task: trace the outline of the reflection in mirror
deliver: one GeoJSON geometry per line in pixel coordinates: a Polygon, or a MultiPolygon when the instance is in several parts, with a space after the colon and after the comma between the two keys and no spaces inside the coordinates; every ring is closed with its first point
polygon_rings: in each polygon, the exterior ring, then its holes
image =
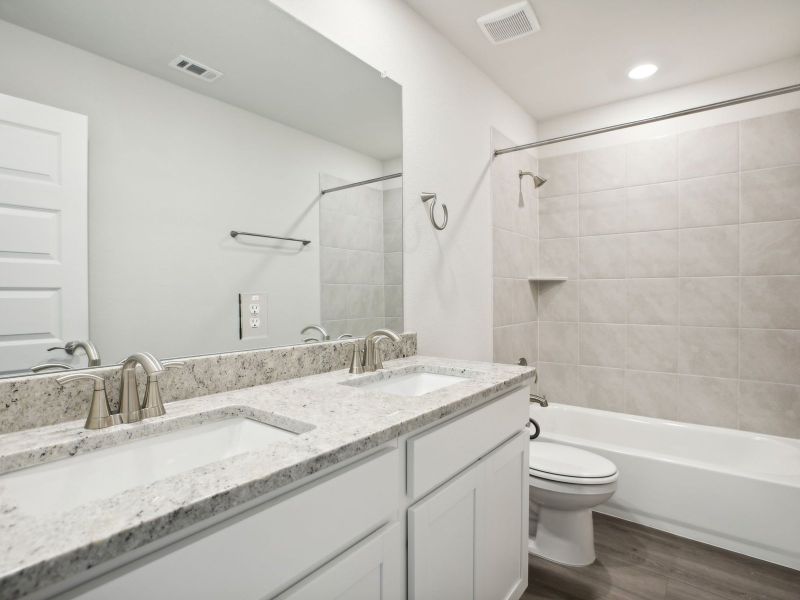
{"type": "Polygon", "coordinates": [[[388,179],[325,194],[320,189],[402,173],[401,87],[268,2],[197,3],[191,0],[0,0],[0,376],[57,371],[118,362],[133,352],[146,350],[161,358],[242,350],[362,335],[380,326],[402,331],[402,178],[388,179]]]}

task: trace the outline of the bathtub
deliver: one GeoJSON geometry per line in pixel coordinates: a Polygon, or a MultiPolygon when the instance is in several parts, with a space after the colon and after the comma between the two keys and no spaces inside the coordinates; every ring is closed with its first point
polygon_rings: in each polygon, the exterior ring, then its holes
{"type": "Polygon", "coordinates": [[[600,512],[662,530],[681,536],[796,569],[800,569],[800,440],[629,415],[552,403],[547,409],[531,405],[531,415],[542,426],[540,440],[576,446],[605,456],[616,464],[620,473],[617,491],[610,501],[597,508],[600,512]]]}

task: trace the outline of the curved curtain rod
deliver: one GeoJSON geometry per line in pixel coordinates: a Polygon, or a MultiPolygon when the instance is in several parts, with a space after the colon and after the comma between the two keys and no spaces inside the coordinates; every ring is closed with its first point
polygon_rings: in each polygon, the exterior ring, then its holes
{"type": "Polygon", "coordinates": [[[321,195],[328,193],[364,185],[400,177],[404,174],[400,172],[371,179],[361,181],[336,187],[320,190],[321,195]]]}
{"type": "Polygon", "coordinates": [[[557,137],[516,146],[494,150],[494,157],[504,154],[582,138],[623,129],[707,111],[794,92],[800,91],[800,83],[788,86],[718,102],[699,106],[657,116],[620,124],[557,137]]]}

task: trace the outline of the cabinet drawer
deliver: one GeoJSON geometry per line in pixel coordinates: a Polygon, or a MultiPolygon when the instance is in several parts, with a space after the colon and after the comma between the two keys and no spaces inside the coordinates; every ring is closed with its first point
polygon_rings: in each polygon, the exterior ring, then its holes
{"type": "Polygon", "coordinates": [[[112,598],[117,600],[190,598],[194,600],[232,598],[243,600],[271,597],[285,589],[395,517],[398,506],[398,450],[390,449],[377,456],[335,472],[320,480],[232,518],[88,583],[64,597],[98,600],[112,598]]]}
{"type": "Polygon", "coordinates": [[[528,421],[529,388],[525,386],[463,416],[454,419],[407,441],[407,491],[412,499],[425,494],[489,452],[524,427],[528,421]]]}

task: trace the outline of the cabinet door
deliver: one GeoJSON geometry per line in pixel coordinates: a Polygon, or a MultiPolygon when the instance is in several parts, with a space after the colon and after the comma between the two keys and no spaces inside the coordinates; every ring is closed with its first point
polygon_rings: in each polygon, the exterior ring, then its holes
{"type": "Polygon", "coordinates": [[[482,531],[483,535],[478,544],[478,597],[487,600],[505,600],[511,598],[518,598],[527,587],[528,575],[527,545],[528,541],[528,460],[529,439],[526,431],[522,433],[488,456],[483,465],[483,481],[481,490],[484,525],[482,531]]]}
{"type": "Polygon", "coordinates": [[[403,542],[399,523],[382,529],[314,573],[280,596],[277,600],[400,600],[403,596],[403,542]]]}
{"type": "Polygon", "coordinates": [[[475,571],[479,521],[479,505],[478,490],[480,482],[480,470],[476,464],[408,510],[408,550],[409,600],[438,600],[451,599],[468,600],[476,598],[475,571]]]}
{"type": "Polygon", "coordinates": [[[409,599],[414,600],[505,600],[518,598],[527,586],[528,489],[527,484],[528,462],[528,435],[522,431],[478,462],[413,506],[408,511],[408,543],[409,599]]]}

